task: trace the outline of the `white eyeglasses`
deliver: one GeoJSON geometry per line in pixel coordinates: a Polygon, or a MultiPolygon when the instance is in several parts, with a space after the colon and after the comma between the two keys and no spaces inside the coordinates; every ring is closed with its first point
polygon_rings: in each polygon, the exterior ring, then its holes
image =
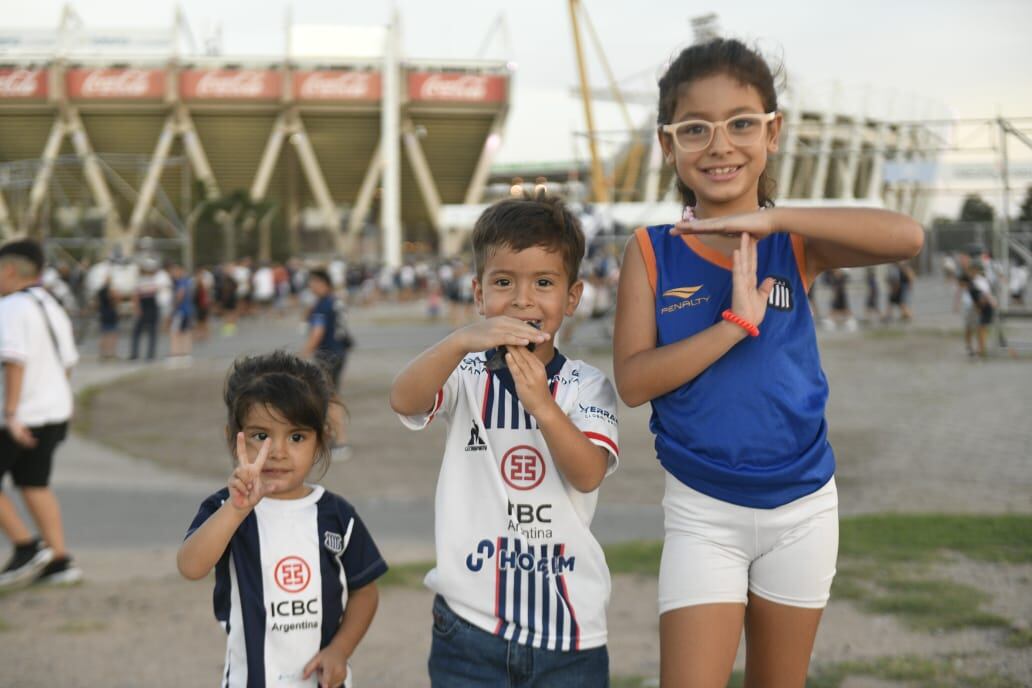
{"type": "Polygon", "coordinates": [[[677,148],[686,153],[698,152],[709,147],[718,128],[722,128],[729,141],[736,146],[745,146],[753,144],[761,139],[765,128],[765,124],[770,122],[777,116],[775,111],[763,114],[741,114],[722,121],[712,122],[705,120],[688,120],[660,126],[660,131],[671,135],[677,148]]]}

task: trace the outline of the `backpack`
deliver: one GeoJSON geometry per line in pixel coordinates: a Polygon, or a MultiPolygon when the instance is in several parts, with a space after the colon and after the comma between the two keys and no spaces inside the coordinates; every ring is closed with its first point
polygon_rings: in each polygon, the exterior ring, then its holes
{"type": "Polygon", "coordinates": [[[354,346],[355,342],[347,325],[347,306],[341,299],[335,298],[333,303],[334,323],[334,340],[342,349],[348,349],[354,346]]]}

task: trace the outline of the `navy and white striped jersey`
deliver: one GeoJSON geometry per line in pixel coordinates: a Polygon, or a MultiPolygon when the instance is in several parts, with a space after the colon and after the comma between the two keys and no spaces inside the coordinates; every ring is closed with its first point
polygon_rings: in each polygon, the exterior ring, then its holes
{"type": "MultiPolygon", "coordinates": [[[[318,686],[315,676],[306,681],[302,679],[304,665],[328,644],[339,628],[348,597],[348,591],[364,587],[386,572],[387,566],[355,510],[345,499],[314,485],[310,494],[297,500],[262,499],[242,523],[215,568],[214,613],[228,634],[225,666],[221,685],[225,688],[279,686],[318,686]]],[[[187,538],[230,498],[226,488],[204,500],[188,531],[187,538]]]]}
{"type": "MultiPolygon", "coordinates": [[[[523,408],[508,370],[488,371],[485,352],[465,356],[437,395],[433,409],[423,416],[400,417],[406,426],[418,430],[440,416],[449,426],[436,495],[435,526],[437,565],[427,576],[426,585],[442,596],[455,612],[477,627],[522,644],[562,651],[593,648],[606,644],[606,612],[610,591],[610,577],[602,550],[589,528],[597,502],[597,491],[585,494],[572,487],[558,471],[536,420],[523,408]]],[[[568,360],[557,352],[545,369],[553,398],[571,420],[592,442],[610,453],[609,473],[617,467],[618,455],[616,396],[611,383],[600,371],[583,362],[568,360]]]]}

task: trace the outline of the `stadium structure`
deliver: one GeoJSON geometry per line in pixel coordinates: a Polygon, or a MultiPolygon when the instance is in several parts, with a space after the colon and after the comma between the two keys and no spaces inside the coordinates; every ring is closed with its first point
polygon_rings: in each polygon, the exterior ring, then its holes
{"type": "MultiPolygon", "coordinates": [[[[484,203],[512,192],[516,186],[544,182],[572,200],[590,203],[624,226],[669,221],[679,213],[670,167],[663,165],[655,133],[656,86],[654,69],[633,84],[615,82],[582,1],[567,0],[580,80],[576,93],[554,92],[548,100],[532,99],[526,86],[514,89],[514,65],[503,60],[416,60],[403,55],[393,27],[287,26],[286,54],[260,57],[226,56],[196,42],[180,13],[169,28],[132,31],[88,28],[67,8],[57,30],[0,30],[0,234],[33,233],[72,243],[117,244],[130,253],[142,237],[188,247],[191,240],[221,243],[228,258],[240,243],[262,259],[278,238],[280,253],[332,252],[399,265],[407,251],[458,252],[484,203]],[[591,88],[586,68],[588,39],[593,41],[610,87],[591,88]],[[540,127],[544,110],[556,126],[540,127]]],[[[780,151],[770,163],[780,204],[876,205],[907,212],[928,224],[942,152],[955,149],[957,127],[939,108],[917,107],[866,89],[830,84],[815,88],[793,78],[781,95],[784,123],[780,151]]],[[[714,15],[692,19],[697,41],[719,34],[714,15]]]]}
{"type": "Polygon", "coordinates": [[[402,56],[392,27],[289,27],[287,55],[249,58],[179,53],[187,27],[179,13],[172,29],[138,31],[89,29],[67,8],[57,31],[0,31],[0,234],[30,233],[58,239],[63,227],[70,241],[91,239],[131,253],[142,236],[188,243],[200,218],[211,216],[228,232],[257,226],[259,233],[279,229],[296,253],[306,236],[319,233],[321,249],[351,255],[361,250],[362,231],[376,223],[383,235],[372,238],[387,265],[400,265],[404,240],[434,239],[441,205],[479,202],[509,107],[512,73],[503,61],[414,60],[402,56]],[[377,55],[346,59],[311,46],[347,45],[375,45],[377,55]]]}

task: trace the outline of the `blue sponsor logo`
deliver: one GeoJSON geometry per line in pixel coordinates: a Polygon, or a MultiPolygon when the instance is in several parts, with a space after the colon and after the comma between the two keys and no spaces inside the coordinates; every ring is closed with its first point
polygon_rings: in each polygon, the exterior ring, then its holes
{"type": "Polygon", "coordinates": [[[575,568],[575,556],[566,557],[559,554],[552,556],[539,556],[533,552],[523,551],[519,552],[503,549],[497,550],[495,542],[485,539],[479,542],[474,552],[467,555],[466,560],[466,567],[473,572],[478,572],[483,569],[484,563],[496,557],[499,570],[515,570],[529,572],[547,573],[554,576],[561,575],[567,571],[572,572],[575,568]]]}

